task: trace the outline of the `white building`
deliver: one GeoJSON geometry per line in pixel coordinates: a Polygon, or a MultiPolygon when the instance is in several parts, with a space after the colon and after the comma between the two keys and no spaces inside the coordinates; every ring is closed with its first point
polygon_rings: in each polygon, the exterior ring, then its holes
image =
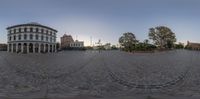
{"type": "Polygon", "coordinates": [[[111,44],[109,43],[107,43],[104,45],[102,46],[106,49],[104,50],[111,50],[111,44]]]}
{"type": "Polygon", "coordinates": [[[56,36],[57,30],[54,29],[37,23],[28,23],[26,24],[22,24],[11,26],[7,28],[8,34],[8,39],[7,37],[8,45],[8,52],[12,52],[31,53],[50,52],[56,52],[56,36]]]}
{"type": "Polygon", "coordinates": [[[70,43],[70,47],[77,48],[84,47],[84,42],[82,41],[75,40],[77,41],[70,43]]]}

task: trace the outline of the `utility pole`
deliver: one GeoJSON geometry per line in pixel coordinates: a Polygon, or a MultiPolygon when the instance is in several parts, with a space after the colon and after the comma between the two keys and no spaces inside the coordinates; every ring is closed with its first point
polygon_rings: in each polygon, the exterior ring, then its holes
{"type": "Polygon", "coordinates": [[[92,48],[92,35],[90,38],[90,45],[92,48]]]}
{"type": "Polygon", "coordinates": [[[95,44],[98,44],[99,50],[99,54],[101,52],[102,42],[101,44],[101,39],[99,39],[99,41],[95,44]]]}

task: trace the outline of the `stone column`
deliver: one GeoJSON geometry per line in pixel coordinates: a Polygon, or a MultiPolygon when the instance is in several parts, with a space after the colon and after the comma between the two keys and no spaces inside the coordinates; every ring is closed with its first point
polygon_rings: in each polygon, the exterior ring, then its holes
{"type": "Polygon", "coordinates": [[[35,43],[33,43],[33,53],[35,53],[35,43]]]}
{"type": "Polygon", "coordinates": [[[29,53],[29,43],[27,43],[27,53],[29,53]]]}
{"type": "Polygon", "coordinates": [[[21,53],[25,52],[24,51],[24,44],[22,42],[21,47],[21,53]]]}
{"type": "Polygon", "coordinates": [[[48,44],[48,54],[50,51],[50,44],[48,44]]]}
{"type": "Polygon", "coordinates": [[[44,52],[46,52],[46,44],[42,44],[44,45],[44,52]]]}
{"type": "Polygon", "coordinates": [[[11,51],[13,54],[13,42],[11,45],[11,51]]]}
{"type": "Polygon", "coordinates": [[[16,43],[16,54],[18,51],[18,43],[16,43]]]}
{"type": "Polygon", "coordinates": [[[55,52],[57,52],[57,44],[55,44],[55,52]]]}
{"type": "Polygon", "coordinates": [[[39,43],[38,53],[41,53],[41,44],[39,43]]]}

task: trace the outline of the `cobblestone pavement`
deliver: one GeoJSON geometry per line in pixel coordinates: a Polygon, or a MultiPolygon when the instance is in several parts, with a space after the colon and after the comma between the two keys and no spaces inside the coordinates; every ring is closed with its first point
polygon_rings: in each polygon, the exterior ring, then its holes
{"type": "Polygon", "coordinates": [[[148,99],[154,99],[153,96],[158,97],[162,96],[187,97],[187,99],[200,96],[200,52],[196,51],[178,50],[173,51],[150,53],[129,53],[118,51],[103,51],[100,53],[97,51],[65,51],[56,53],[44,54],[18,54],[14,53],[0,52],[0,98],[25,98],[23,99],[32,98],[67,98],[74,99],[77,97],[93,97],[87,99],[98,98],[110,98],[129,97],[144,96],[148,99]]]}

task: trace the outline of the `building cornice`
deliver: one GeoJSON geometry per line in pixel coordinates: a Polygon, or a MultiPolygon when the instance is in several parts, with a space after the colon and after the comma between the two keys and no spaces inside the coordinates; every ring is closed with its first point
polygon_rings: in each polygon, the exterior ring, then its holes
{"type": "Polygon", "coordinates": [[[28,24],[23,24],[15,25],[5,28],[8,30],[12,28],[14,28],[24,26],[36,26],[45,28],[55,31],[53,32],[58,32],[58,31],[50,27],[43,25],[39,24],[27,23],[28,24]]]}

